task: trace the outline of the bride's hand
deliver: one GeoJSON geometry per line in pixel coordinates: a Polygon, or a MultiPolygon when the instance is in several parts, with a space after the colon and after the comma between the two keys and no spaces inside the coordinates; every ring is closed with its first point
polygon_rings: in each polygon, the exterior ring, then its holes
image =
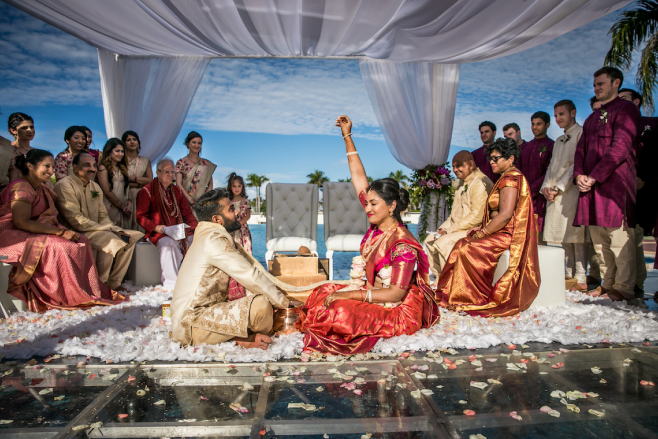
{"type": "Polygon", "coordinates": [[[343,136],[345,136],[350,133],[351,133],[352,122],[351,121],[347,116],[343,115],[344,116],[339,116],[336,121],[336,126],[341,128],[341,133],[342,131],[343,136]]]}
{"type": "Polygon", "coordinates": [[[329,308],[334,301],[338,300],[342,300],[349,299],[349,292],[337,292],[332,294],[331,294],[325,298],[323,305],[325,308],[329,308]]]}
{"type": "Polygon", "coordinates": [[[467,233],[468,238],[469,237],[476,233],[480,230],[480,227],[473,227],[475,228],[471,228],[467,233]]]}

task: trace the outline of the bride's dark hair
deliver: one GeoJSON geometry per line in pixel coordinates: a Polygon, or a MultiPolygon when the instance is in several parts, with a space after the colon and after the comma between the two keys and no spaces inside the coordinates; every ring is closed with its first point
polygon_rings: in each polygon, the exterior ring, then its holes
{"type": "Polygon", "coordinates": [[[408,207],[410,202],[409,198],[409,194],[407,190],[400,187],[399,183],[394,179],[390,178],[385,178],[376,180],[370,184],[369,190],[376,192],[385,202],[389,207],[395,200],[396,204],[396,207],[393,213],[393,217],[399,222],[402,222],[401,215],[408,207]]]}

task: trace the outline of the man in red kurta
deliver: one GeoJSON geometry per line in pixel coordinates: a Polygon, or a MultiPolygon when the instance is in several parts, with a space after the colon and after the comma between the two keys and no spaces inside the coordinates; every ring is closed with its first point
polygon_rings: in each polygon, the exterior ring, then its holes
{"type": "Polygon", "coordinates": [[[484,121],[479,126],[480,137],[483,143],[483,146],[471,152],[474,161],[477,167],[494,183],[498,180],[499,176],[498,174],[493,173],[486,151],[487,146],[493,144],[495,140],[496,130],[496,125],[489,121],[484,121]]]}
{"type": "Polygon", "coordinates": [[[554,143],[555,142],[546,135],[547,130],[550,125],[550,117],[548,113],[542,111],[538,111],[531,116],[532,131],[535,139],[523,144],[519,158],[516,162],[516,166],[524,175],[528,181],[532,194],[534,212],[537,216],[539,231],[540,232],[538,242],[545,244],[543,241],[543,226],[546,209],[546,199],[540,191],[548,168],[551,160],[554,143]]]}
{"type": "Polygon", "coordinates": [[[603,285],[592,291],[592,294],[607,294],[613,300],[633,299],[636,275],[635,232],[636,158],[635,142],[641,118],[638,108],[632,103],[618,98],[618,91],[623,81],[623,74],[617,68],[603,67],[594,74],[594,90],[597,98],[602,104],[600,109],[594,111],[585,121],[582,135],[576,149],[574,164],[574,182],[580,190],[577,210],[574,222],[574,226],[589,226],[592,242],[601,246],[606,269],[603,275],[603,285]]]}
{"type": "Polygon", "coordinates": [[[181,190],[173,183],[175,176],[174,164],[171,159],[163,158],[157,164],[157,177],[139,191],[137,195],[136,206],[136,221],[146,232],[146,236],[152,243],[158,247],[160,253],[161,279],[165,288],[173,289],[175,285],[182,260],[191,242],[194,230],[197,225],[197,221],[181,190]],[[165,227],[173,226],[179,224],[190,226],[185,229],[185,239],[175,240],[165,233],[165,227]]]}

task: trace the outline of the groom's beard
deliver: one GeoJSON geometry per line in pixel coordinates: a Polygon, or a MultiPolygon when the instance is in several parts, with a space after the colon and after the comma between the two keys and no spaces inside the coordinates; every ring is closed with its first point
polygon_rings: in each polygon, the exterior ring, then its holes
{"type": "Polygon", "coordinates": [[[224,227],[225,228],[227,232],[231,233],[240,229],[241,225],[237,220],[233,219],[226,218],[225,216],[220,213],[220,215],[223,219],[224,227]]]}

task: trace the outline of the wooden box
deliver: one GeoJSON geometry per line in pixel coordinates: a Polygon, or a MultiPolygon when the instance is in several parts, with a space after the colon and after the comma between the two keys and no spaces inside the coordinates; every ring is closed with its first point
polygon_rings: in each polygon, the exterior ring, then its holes
{"type": "Polygon", "coordinates": [[[277,254],[275,254],[270,271],[275,276],[283,276],[292,275],[296,276],[317,275],[318,273],[318,257],[314,255],[277,254]]]}

